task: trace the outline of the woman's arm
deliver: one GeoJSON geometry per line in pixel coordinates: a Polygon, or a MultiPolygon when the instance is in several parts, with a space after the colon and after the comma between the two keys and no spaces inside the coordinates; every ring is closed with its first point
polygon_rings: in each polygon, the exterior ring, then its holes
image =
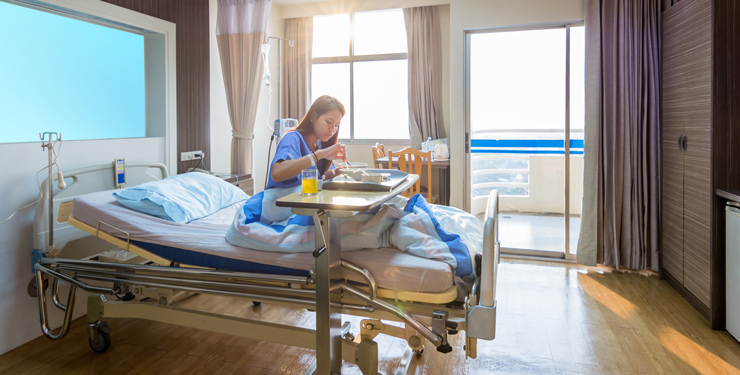
{"type": "MultiPolygon", "coordinates": [[[[313,153],[296,159],[279,162],[274,164],[272,168],[271,176],[274,181],[279,182],[286,180],[299,175],[302,170],[309,168],[312,164],[309,158],[313,158],[313,153]]],[[[315,153],[319,160],[324,159],[335,160],[339,159],[346,160],[346,146],[338,143],[328,148],[316,150],[315,153]]]]}
{"type": "Polygon", "coordinates": [[[271,178],[272,176],[273,181],[280,182],[290,179],[300,174],[302,170],[310,168],[312,165],[311,161],[314,155],[310,154],[293,160],[285,160],[280,162],[276,162],[272,167],[271,178]]]}

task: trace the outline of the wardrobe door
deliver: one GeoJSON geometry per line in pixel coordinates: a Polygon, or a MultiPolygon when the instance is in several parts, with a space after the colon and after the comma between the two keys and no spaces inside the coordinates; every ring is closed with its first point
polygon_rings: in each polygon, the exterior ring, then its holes
{"type": "Polygon", "coordinates": [[[682,284],[684,279],[684,250],[683,238],[684,224],[683,220],[684,200],[684,164],[682,147],[678,141],[683,138],[685,121],[682,115],[683,98],[685,89],[680,78],[683,73],[682,68],[685,64],[686,54],[683,42],[686,36],[682,31],[682,12],[677,11],[679,7],[674,7],[663,14],[663,50],[662,109],[663,113],[662,134],[662,188],[661,192],[662,200],[661,204],[662,210],[662,247],[661,260],[662,268],[682,284]]]}
{"type": "Polygon", "coordinates": [[[682,20],[684,37],[682,48],[685,52],[680,75],[681,86],[680,103],[680,112],[685,121],[684,127],[685,139],[684,168],[684,286],[708,307],[710,303],[711,204],[714,195],[711,186],[712,127],[711,116],[712,73],[711,57],[712,39],[711,30],[712,24],[710,0],[693,0],[685,5],[685,16],[682,20]]]}

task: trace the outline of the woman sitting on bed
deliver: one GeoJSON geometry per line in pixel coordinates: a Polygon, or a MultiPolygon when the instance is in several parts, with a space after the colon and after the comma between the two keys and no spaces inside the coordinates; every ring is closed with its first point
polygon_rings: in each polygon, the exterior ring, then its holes
{"type": "Polygon", "coordinates": [[[332,160],[347,160],[345,144],[338,143],[338,133],[340,122],[345,113],[344,106],[336,99],[327,95],[318,98],[312,105],[295,130],[286,133],[279,142],[270,170],[268,181],[266,188],[286,188],[295,186],[300,184],[300,174],[302,170],[316,168],[325,181],[331,179],[338,175],[341,167],[333,168],[332,160]]]}

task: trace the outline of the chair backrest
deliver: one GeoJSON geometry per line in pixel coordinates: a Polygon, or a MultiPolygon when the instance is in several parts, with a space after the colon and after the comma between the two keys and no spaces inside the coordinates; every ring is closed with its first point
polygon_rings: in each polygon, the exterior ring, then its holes
{"type": "MultiPolygon", "coordinates": [[[[385,157],[386,155],[384,148],[384,144],[376,143],[372,148],[373,160],[375,160],[379,158],[385,157]]],[[[374,162],[376,170],[377,169],[382,169],[384,165],[377,163],[379,162],[374,162]]]]}
{"type": "MultiPolygon", "coordinates": [[[[400,170],[412,174],[420,174],[425,162],[426,163],[428,183],[427,181],[428,196],[431,197],[432,195],[431,173],[432,169],[431,158],[431,151],[427,152],[423,152],[412,147],[408,147],[396,152],[390,150],[388,151],[389,166],[392,170],[393,166],[393,157],[398,157],[398,166],[400,170]]],[[[409,197],[421,193],[421,179],[419,179],[410,189],[402,194],[406,197],[409,197]]]]}

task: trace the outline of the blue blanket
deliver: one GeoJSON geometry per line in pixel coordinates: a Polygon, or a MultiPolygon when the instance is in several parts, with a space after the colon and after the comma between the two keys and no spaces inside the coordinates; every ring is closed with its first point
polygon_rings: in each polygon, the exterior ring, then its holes
{"type": "MultiPolygon", "coordinates": [[[[483,236],[483,226],[477,218],[463,211],[450,207],[431,205],[419,194],[409,199],[398,197],[373,212],[363,212],[341,221],[341,242],[342,252],[369,248],[394,247],[420,257],[443,261],[453,267],[457,277],[468,289],[475,279],[473,256],[482,248],[483,236]]],[[[234,245],[257,250],[280,252],[311,252],[315,250],[315,231],[312,217],[292,214],[289,208],[277,207],[274,201],[301,188],[297,187],[283,189],[275,188],[264,191],[248,199],[238,213],[226,236],[226,240],[234,245]]]]}

